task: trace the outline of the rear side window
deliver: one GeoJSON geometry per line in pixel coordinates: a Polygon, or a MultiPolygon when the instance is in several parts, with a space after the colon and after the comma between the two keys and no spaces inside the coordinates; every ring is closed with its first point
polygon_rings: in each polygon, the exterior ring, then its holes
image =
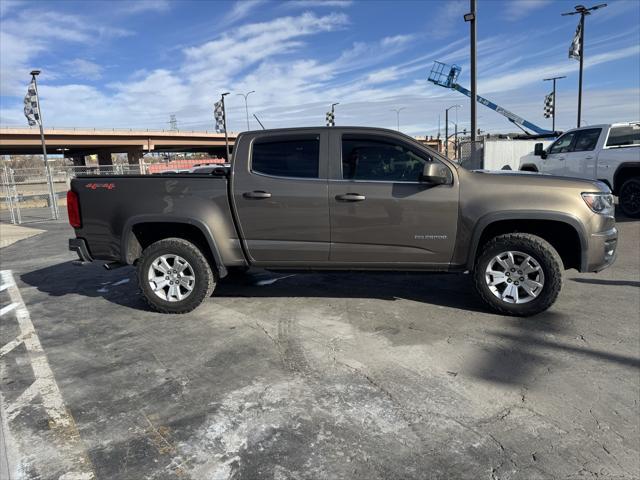
{"type": "Polygon", "coordinates": [[[634,124],[634,125],[614,127],[611,130],[606,145],[609,147],[633,145],[640,145],[640,124],[634,124]]]}
{"type": "Polygon", "coordinates": [[[577,132],[576,139],[573,151],[590,151],[594,150],[596,146],[601,133],[601,129],[597,128],[598,129],[588,129],[577,132]]]}
{"type": "Polygon", "coordinates": [[[251,165],[254,172],[273,176],[303,178],[319,178],[319,141],[318,137],[308,138],[273,140],[253,143],[251,165]]]}

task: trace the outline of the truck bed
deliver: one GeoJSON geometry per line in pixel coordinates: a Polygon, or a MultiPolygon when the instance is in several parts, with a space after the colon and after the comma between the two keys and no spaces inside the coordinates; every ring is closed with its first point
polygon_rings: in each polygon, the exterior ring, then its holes
{"type": "Polygon", "coordinates": [[[216,234],[229,239],[225,244],[229,261],[233,264],[237,256],[236,248],[239,244],[229,202],[227,177],[221,176],[187,174],[156,176],[143,175],[131,176],[95,176],[79,177],[71,181],[71,190],[78,194],[82,226],[75,231],[78,238],[90,238],[89,253],[93,259],[131,263],[127,257],[133,243],[145,241],[136,231],[136,225],[153,223],[155,228],[162,228],[163,222],[177,222],[209,230],[215,228],[216,234]]]}

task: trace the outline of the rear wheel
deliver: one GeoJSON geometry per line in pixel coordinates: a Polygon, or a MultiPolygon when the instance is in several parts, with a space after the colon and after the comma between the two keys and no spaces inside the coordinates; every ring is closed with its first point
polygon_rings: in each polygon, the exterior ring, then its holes
{"type": "Polygon", "coordinates": [[[531,316],[546,310],[555,302],[562,286],[562,262],[556,250],[545,240],[535,235],[519,233],[500,235],[486,243],[476,263],[474,273],[474,283],[479,294],[490,307],[500,313],[517,316],[531,316]]]}
{"type": "Polygon", "coordinates": [[[640,178],[632,178],[625,181],[619,191],[619,206],[623,213],[628,216],[634,218],[640,218],[640,178]]]}
{"type": "Polygon", "coordinates": [[[199,306],[214,290],[216,283],[216,279],[209,263],[204,255],[197,246],[186,240],[179,238],[169,238],[155,242],[144,250],[137,266],[138,282],[147,302],[153,309],[162,313],[187,313],[199,306]]]}

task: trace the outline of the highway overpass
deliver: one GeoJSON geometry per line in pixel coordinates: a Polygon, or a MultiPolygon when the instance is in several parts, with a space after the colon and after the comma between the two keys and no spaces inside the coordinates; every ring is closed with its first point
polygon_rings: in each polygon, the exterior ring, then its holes
{"type": "MultiPolygon", "coordinates": [[[[69,128],[46,128],[45,133],[48,154],[64,154],[66,158],[71,158],[76,165],[85,165],[85,156],[97,155],[99,165],[112,165],[111,153],[126,153],[130,164],[137,164],[142,155],[148,152],[205,152],[222,158],[226,157],[226,151],[224,134],[204,132],[143,130],[69,128]]],[[[0,132],[0,155],[42,154],[39,128],[17,128],[1,127],[0,132]]],[[[236,133],[230,133],[229,142],[232,147],[236,137],[236,133]]]]}
{"type": "MultiPolygon", "coordinates": [[[[127,153],[129,164],[137,164],[143,155],[150,152],[204,152],[222,158],[226,158],[226,151],[224,134],[205,132],[144,130],[110,129],[61,128],[46,128],[45,133],[48,154],[63,154],[67,158],[72,159],[75,165],[80,166],[86,165],[85,157],[89,155],[97,155],[99,165],[112,165],[112,153],[127,153]]],[[[22,128],[0,127],[0,155],[18,155],[33,154],[37,155],[42,153],[39,128],[22,128]]],[[[442,146],[440,140],[424,137],[414,137],[420,142],[441,152],[442,146]]],[[[237,134],[229,133],[229,143],[232,148],[237,134]]]]}

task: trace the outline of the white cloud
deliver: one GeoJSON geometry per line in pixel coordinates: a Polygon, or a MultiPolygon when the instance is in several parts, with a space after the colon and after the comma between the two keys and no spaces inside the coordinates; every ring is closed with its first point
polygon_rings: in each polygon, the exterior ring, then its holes
{"type": "Polygon", "coordinates": [[[353,4],[353,0],[292,0],[285,2],[285,6],[289,8],[318,8],[322,7],[327,8],[345,8],[349,7],[353,4]]]}
{"type": "Polygon", "coordinates": [[[236,1],[230,11],[226,13],[222,20],[222,24],[226,25],[230,25],[246,17],[250,14],[252,10],[256,8],[261,4],[265,3],[265,0],[236,0],[236,1]]]}
{"type": "Polygon", "coordinates": [[[98,64],[85,59],[76,58],[75,59],[64,62],[64,68],[66,73],[71,76],[77,78],[93,80],[98,80],[102,77],[103,67],[98,64]]]}
{"type": "Polygon", "coordinates": [[[167,12],[171,7],[171,2],[168,0],[133,0],[135,1],[119,2],[115,2],[111,4],[115,7],[115,12],[119,14],[133,15],[150,12],[167,12]]]}
{"type": "Polygon", "coordinates": [[[520,20],[530,14],[532,11],[545,6],[551,3],[551,0],[510,0],[504,10],[504,15],[507,20],[512,21],[520,20]]]}

